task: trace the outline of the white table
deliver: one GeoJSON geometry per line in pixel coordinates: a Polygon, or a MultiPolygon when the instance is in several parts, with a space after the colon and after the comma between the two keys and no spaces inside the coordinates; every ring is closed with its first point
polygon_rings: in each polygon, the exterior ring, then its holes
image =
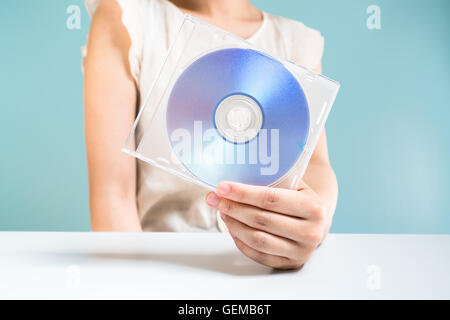
{"type": "Polygon", "coordinates": [[[331,234],[303,268],[296,272],[278,272],[255,263],[238,252],[228,234],[196,233],[144,233],[140,234],[98,233],[54,233],[0,232],[0,298],[55,298],[66,299],[70,298],[181,299],[305,299],[322,298],[331,299],[442,298],[450,299],[450,236],[412,235],[355,235],[331,234]]]}

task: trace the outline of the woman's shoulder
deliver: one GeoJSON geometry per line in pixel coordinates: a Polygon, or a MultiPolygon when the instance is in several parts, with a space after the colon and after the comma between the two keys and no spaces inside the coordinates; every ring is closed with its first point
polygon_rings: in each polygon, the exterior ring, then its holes
{"type": "Polygon", "coordinates": [[[320,64],[324,48],[324,38],[320,31],[306,25],[300,21],[269,13],[265,13],[266,17],[271,22],[276,34],[283,38],[286,49],[288,52],[288,58],[294,62],[312,69],[317,68],[320,64]]]}
{"type": "Polygon", "coordinates": [[[178,20],[182,20],[183,14],[174,4],[167,0],[85,0],[87,10],[90,16],[93,17],[100,7],[109,4],[109,5],[119,7],[121,12],[121,21],[128,31],[133,41],[142,41],[148,33],[166,31],[170,24],[176,23],[178,27],[178,20]]]}

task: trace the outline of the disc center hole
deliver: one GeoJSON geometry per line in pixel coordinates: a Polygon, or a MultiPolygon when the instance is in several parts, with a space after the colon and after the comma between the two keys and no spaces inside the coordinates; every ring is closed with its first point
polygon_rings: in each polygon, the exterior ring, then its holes
{"type": "Polygon", "coordinates": [[[262,110],[257,102],[252,98],[248,96],[240,94],[234,94],[223,99],[216,108],[214,119],[216,128],[221,135],[227,140],[234,143],[244,143],[256,137],[262,126],[263,118],[262,110]]]}
{"type": "Polygon", "coordinates": [[[236,106],[231,109],[228,113],[227,117],[227,121],[230,127],[235,130],[238,131],[243,131],[247,129],[250,125],[252,116],[249,110],[246,108],[240,106],[236,106]]]}

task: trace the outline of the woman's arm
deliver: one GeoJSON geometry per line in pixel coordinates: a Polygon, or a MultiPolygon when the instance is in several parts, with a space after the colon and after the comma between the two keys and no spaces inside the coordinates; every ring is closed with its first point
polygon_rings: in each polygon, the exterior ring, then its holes
{"type": "Polygon", "coordinates": [[[308,165],[307,169],[303,178],[303,180],[319,197],[323,206],[324,212],[324,221],[326,225],[320,240],[321,241],[325,238],[331,226],[332,220],[336,206],[338,193],[338,186],[335,174],[329,162],[325,129],[320,137],[315,150],[308,165]]]}
{"type": "Polygon", "coordinates": [[[88,51],[85,67],[85,131],[88,163],[90,198],[91,226],[93,231],[141,231],[136,204],[136,164],[135,159],[121,152],[121,148],[127,136],[135,118],[137,98],[137,90],[129,68],[128,57],[130,41],[127,31],[121,22],[121,9],[115,0],[103,0],[93,17],[88,42],[88,51]]]}
{"type": "MultiPolygon", "coordinates": [[[[331,227],[332,219],[336,207],[338,195],[338,185],[336,177],[329,160],[326,134],[324,129],[319,139],[311,158],[304,176],[303,180],[307,184],[317,193],[323,204],[325,211],[325,215],[327,226],[324,234],[322,240],[326,235],[331,227]]],[[[313,71],[321,74],[321,65],[313,71]]]]}

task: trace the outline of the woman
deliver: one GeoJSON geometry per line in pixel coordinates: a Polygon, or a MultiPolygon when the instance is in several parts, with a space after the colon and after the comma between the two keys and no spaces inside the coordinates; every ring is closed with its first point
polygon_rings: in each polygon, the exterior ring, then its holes
{"type": "Polygon", "coordinates": [[[159,231],[228,230],[239,250],[252,259],[267,266],[283,269],[300,268],[327,234],[330,227],[337,199],[337,182],[329,162],[325,133],[320,137],[299,190],[290,190],[252,186],[229,182],[220,183],[216,191],[207,194],[205,190],[124,154],[120,150],[136,116],[141,97],[146,96],[185,12],[238,35],[268,52],[320,72],[323,47],[323,39],[319,32],[309,28],[299,22],[261,12],[246,0],[87,0],[87,6],[93,16],[85,63],[85,128],[89,173],[91,221],[93,231],[159,231]]]}

